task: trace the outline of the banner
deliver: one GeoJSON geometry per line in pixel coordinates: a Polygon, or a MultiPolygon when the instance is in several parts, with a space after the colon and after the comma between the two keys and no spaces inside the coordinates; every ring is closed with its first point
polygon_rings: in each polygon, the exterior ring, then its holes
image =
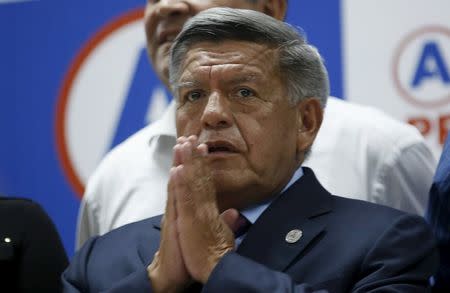
{"type": "Polygon", "coordinates": [[[345,97],[352,101],[374,106],[383,110],[403,121],[413,124],[421,131],[438,159],[450,125],[450,1],[446,0],[425,1],[421,0],[344,0],[342,9],[343,13],[343,32],[345,97]]]}

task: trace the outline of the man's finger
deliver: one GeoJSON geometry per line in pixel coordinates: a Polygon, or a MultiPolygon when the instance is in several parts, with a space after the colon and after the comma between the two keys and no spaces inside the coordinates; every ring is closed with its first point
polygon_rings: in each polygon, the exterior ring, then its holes
{"type": "Polygon", "coordinates": [[[187,142],[187,138],[185,136],[181,136],[177,138],[176,143],[179,144],[183,144],[186,140],[187,142]]]}
{"type": "Polygon", "coordinates": [[[175,221],[176,217],[175,198],[175,184],[174,179],[176,171],[176,167],[172,167],[169,172],[169,178],[167,194],[168,194],[167,199],[165,214],[162,219],[167,218],[167,221],[175,221]]]}
{"type": "Polygon", "coordinates": [[[240,228],[238,224],[239,214],[239,212],[235,209],[231,208],[224,211],[220,216],[220,217],[225,224],[234,232],[235,232],[240,228]]]}
{"type": "Polygon", "coordinates": [[[199,144],[196,148],[196,154],[200,155],[201,156],[206,156],[208,153],[208,146],[206,144],[202,143],[203,144],[199,144]]]}
{"type": "Polygon", "coordinates": [[[182,164],[181,147],[181,145],[180,144],[176,144],[173,148],[173,165],[171,166],[175,167],[181,164],[182,164]]]}

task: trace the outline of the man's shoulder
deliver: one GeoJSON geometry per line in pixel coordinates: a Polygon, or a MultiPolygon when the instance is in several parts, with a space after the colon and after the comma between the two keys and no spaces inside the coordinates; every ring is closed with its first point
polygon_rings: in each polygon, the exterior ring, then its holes
{"type": "MultiPolygon", "coordinates": [[[[163,140],[158,133],[158,129],[161,125],[156,122],[145,127],[131,136],[107,153],[89,179],[89,184],[96,185],[105,180],[110,183],[113,181],[121,181],[122,178],[132,181],[132,178],[141,176],[151,172],[151,165],[157,163],[151,158],[157,157],[160,161],[164,159],[168,162],[160,162],[161,164],[170,165],[170,161],[166,158],[171,157],[170,153],[175,139],[168,135],[166,140],[163,140]],[[149,144],[154,141],[156,144],[149,144]],[[143,172],[147,170],[149,172],[143,172]]],[[[167,166],[161,166],[167,168],[167,166]]]]}
{"type": "Polygon", "coordinates": [[[373,226],[377,226],[382,229],[396,218],[407,216],[417,217],[402,211],[391,207],[353,198],[349,198],[345,195],[338,194],[330,192],[320,182],[312,169],[303,166],[304,174],[291,188],[294,193],[287,194],[288,197],[284,199],[286,208],[300,206],[304,209],[308,209],[306,213],[311,213],[310,211],[318,210],[317,216],[324,215],[323,219],[328,221],[332,226],[337,225],[338,230],[351,226],[359,225],[363,229],[373,226]],[[308,196],[304,194],[314,194],[314,197],[308,196]],[[285,202],[289,202],[288,206],[285,202]]]}
{"type": "Polygon", "coordinates": [[[323,127],[326,131],[335,130],[339,127],[339,132],[344,132],[356,138],[363,137],[369,141],[388,146],[396,146],[400,148],[405,148],[415,144],[425,144],[424,139],[418,130],[413,126],[394,118],[381,110],[374,107],[358,104],[332,97],[330,97],[328,101],[325,113],[323,127]]]}
{"type": "Polygon", "coordinates": [[[50,224],[50,219],[45,211],[40,204],[30,199],[25,198],[11,197],[0,197],[0,215],[6,219],[17,221],[26,224],[50,224]]]}
{"type": "Polygon", "coordinates": [[[329,228],[339,231],[350,229],[350,233],[364,233],[369,239],[371,234],[376,238],[380,237],[382,233],[391,227],[396,226],[400,229],[415,231],[419,231],[431,237],[427,223],[423,217],[409,213],[383,205],[373,203],[361,200],[346,198],[340,196],[332,195],[333,203],[333,213],[331,213],[330,225],[335,228],[329,228]]]}
{"type": "MultiPolygon", "coordinates": [[[[313,197],[306,197],[294,196],[292,200],[306,200],[300,205],[304,207],[313,202],[312,209],[317,205],[325,207],[323,211],[332,211],[332,216],[338,218],[342,216],[352,221],[352,217],[359,215],[363,216],[371,214],[381,214],[385,217],[397,217],[405,214],[405,212],[386,206],[370,202],[349,197],[343,194],[337,194],[328,190],[320,181],[316,174],[316,170],[304,166],[302,167],[304,174],[298,181],[297,180],[291,188],[295,193],[300,194],[305,192],[316,195],[313,197]]],[[[318,210],[322,211],[322,208],[318,210]]]]}
{"type": "MultiPolygon", "coordinates": [[[[171,125],[166,125],[165,120],[161,119],[147,126],[131,136],[108,153],[89,177],[83,199],[83,204],[80,209],[79,218],[79,234],[88,233],[87,237],[108,231],[113,227],[119,226],[134,220],[141,219],[147,215],[154,215],[155,211],[160,211],[161,199],[160,195],[164,195],[167,182],[167,176],[172,160],[172,148],[175,142],[175,137],[170,135],[173,129],[171,125]],[[139,203],[144,196],[154,192],[153,205],[149,205],[147,209],[139,203]]],[[[167,109],[167,121],[173,115],[172,107],[167,109]]]]}
{"type": "Polygon", "coordinates": [[[364,215],[375,214],[379,215],[378,217],[385,220],[391,218],[407,215],[409,213],[387,206],[378,204],[363,200],[358,199],[354,199],[337,195],[331,195],[334,205],[335,210],[342,212],[346,214],[360,214],[364,215]]]}
{"type": "Polygon", "coordinates": [[[143,234],[152,235],[159,235],[161,219],[162,219],[162,215],[152,217],[148,218],[142,220],[127,224],[118,228],[114,229],[103,235],[99,237],[98,241],[103,242],[113,242],[117,241],[121,239],[128,239],[134,241],[138,238],[142,237],[143,234]]]}
{"type": "Polygon", "coordinates": [[[50,221],[47,215],[43,209],[40,204],[30,199],[25,198],[11,197],[0,197],[0,218],[2,218],[4,223],[8,229],[13,228],[13,230],[17,230],[25,228],[30,224],[34,225],[38,223],[42,223],[45,222],[45,224],[49,223],[50,221]],[[12,222],[14,222],[14,227],[10,227],[12,222]]]}
{"type": "MultiPolygon", "coordinates": [[[[135,251],[140,248],[141,245],[150,247],[152,251],[156,251],[159,245],[160,233],[160,225],[159,225],[162,216],[154,216],[156,217],[149,218],[128,224],[112,230],[105,234],[91,239],[91,244],[94,243],[90,249],[90,250],[95,249],[95,255],[100,258],[106,257],[114,255],[120,256],[121,254],[116,252],[122,249],[125,251],[135,251]]],[[[142,251],[147,251],[147,248],[142,251]]]]}
{"type": "Polygon", "coordinates": [[[349,124],[353,124],[353,127],[364,128],[370,127],[379,132],[387,134],[407,134],[416,137],[420,137],[420,133],[414,126],[398,120],[381,110],[374,107],[359,104],[347,101],[332,97],[330,97],[326,109],[326,114],[329,114],[333,119],[338,116],[349,124]]]}
{"type": "Polygon", "coordinates": [[[0,208],[4,207],[6,209],[19,209],[23,210],[29,208],[36,208],[40,205],[30,199],[18,197],[8,197],[0,196],[0,208]]]}
{"type": "Polygon", "coordinates": [[[159,126],[156,124],[149,124],[126,139],[108,152],[100,163],[99,168],[107,168],[113,166],[119,166],[123,167],[124,164],[132,163],[133,159],[138,160],[142,158],[140,155],[144,153],[148,150],[150,141],[153,136],[153,131],[159,126]]]}
{"type": "Polygon", "coordinates": [[[151,130],[153,126],[149,125],[137,132],[108,152],[91,175],[90,175],[86,190],[84,197],[84,200],[89,200],[94,195],[98,197],[99,190],[107,189],[110,190],[114,184],[119,184],[125,179],[129,181],[133,180],[133,174],[141,171],[144,165],[145,158],[149,155],[148,134],[151,130]]]}
{"type": "Polygon", "coordinates": [[[159,247],[160,237],[159,230],[155,227],[161,218],[156,217],[129,224],[113,230],[101,236],[96,236],[89,239],[76,254],[69,267],[64,274],[67,279],[89,279],[89,285],[92,292],[96,292],[103,291],[111,287],[112,282],[124,279],[137,272],[143,271],[153,258],[159,247]]]}
{"type": "Polygon", "coordinates": [[[174,145],[176,136],[174,128],[174,111],[175,107],[174,103],[171,103],[160,119],[146,126],[132,135],[107,153],[95,171],[93,177],[109,176],[121,170],[127,170],[127,167],[131,167],[131,170],[144,163],[145,158],[151,157],[153,151],[154,153],[162,151],[166,151],[167,148],[171,149],[170,146],[174,145]],[[168,138],[167,140],[161,140],[162,136],[168,138]],[[149,145],[154,142],[152,149],[149,145]]]}

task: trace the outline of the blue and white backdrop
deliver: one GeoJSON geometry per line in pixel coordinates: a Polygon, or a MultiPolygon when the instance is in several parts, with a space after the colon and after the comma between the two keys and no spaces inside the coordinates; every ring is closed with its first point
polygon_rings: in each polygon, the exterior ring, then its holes
{"type": "MultiPolygon", "coordinates": [[[[61,235],[69,255],[73,254],[77,211],[86,181],[106,152],[137,130],[158,118],[171,98],[150,68],[146,55],[142,19],[145,0],[28,0],[0,0],[0,191],[5,194],[32,198],[41,204],[53,219],[61,235]]],[[[288,22],[303,28],[310,42],[318,47],[325,59],[330,74],[332,95],[380,108],[399,119],[416,125],[426,138],[435,155],[439,156],[444,137],[450,127],[450,0],[290,0],[288,22]]]]}

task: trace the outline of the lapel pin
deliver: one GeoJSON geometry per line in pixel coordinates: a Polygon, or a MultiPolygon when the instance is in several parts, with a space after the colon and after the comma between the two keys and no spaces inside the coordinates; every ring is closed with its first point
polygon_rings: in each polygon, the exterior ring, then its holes
{"type": "Polygon", "coordinates": [[[5,243],[10,243],[11,241],[12,240],[8,237],[4,238],[4,240],[5,243]]]}
{"type": "Polygon", "coordinates": [[[289,243],[296,243],[302,236],[302,231],[298,229],[293,229],[286,234],[285,241],[289,243]]]}

